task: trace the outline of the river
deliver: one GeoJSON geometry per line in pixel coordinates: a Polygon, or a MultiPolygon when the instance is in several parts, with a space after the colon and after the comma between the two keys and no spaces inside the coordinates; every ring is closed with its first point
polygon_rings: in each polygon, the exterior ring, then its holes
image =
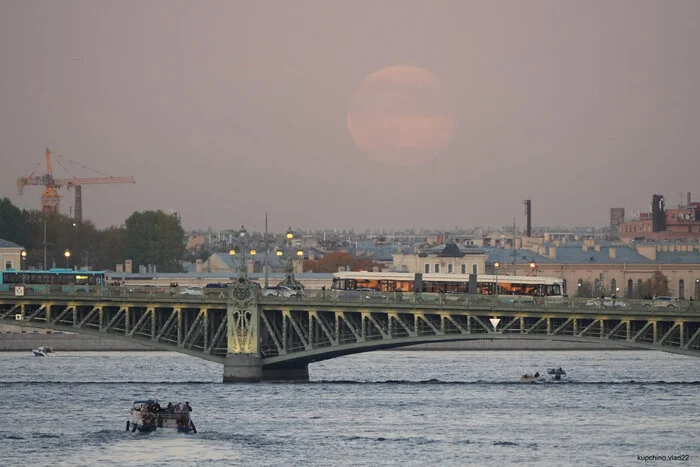
{"type": "Polygon", "coordinates": [[[129,465],[134,466],[198,465],[227,466],[353,465],[452,466],[475,465],[700,465],[700,359],[649,351],[381,351],[334,359],[310,365],[310,382],[222,385],[222,366],[180,354],[161,352],[63,352],[54,357],[36,358],[24,352],[0,353],[0,394],[6,409],[0,429],[0,465],[23,466],[129,465]],[[160,402],[189,400],[194,409],[192,416],[199,432],[195,434],[126,432],[125,426],[131,404],[137,398],[158,398],[160,402]],[[560,366],[568,372],[570,382],[563,384],[520,384],[520,374],[560,366]],[[645,456],[682,456],[676,461],[664,461],[645,456]]]}

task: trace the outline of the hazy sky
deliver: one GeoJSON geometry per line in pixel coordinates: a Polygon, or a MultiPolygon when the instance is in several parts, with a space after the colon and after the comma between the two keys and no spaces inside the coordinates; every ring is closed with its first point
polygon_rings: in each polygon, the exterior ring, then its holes
{"type": "MultiPolygon", "coordinates": [[[[534,225],[606,225],[610,208],[647,209],[653,193],[665,194],[667,206],[677,205],[689,190],[700,201],[700,0],[498,1],[319,0],[315,1],[52,1],[0,0],[0,193],[22,208],[38,208],[42,188],[29,186],[21,197],[16,192],[16,177],[29,175],[49,147],[54,153],[110,175],[135,175],[136,185],[101,185],[83,187],[83,213],[100,227],[121,224],[133,210],[178,209],[185,228],[238,227],[262,230],[267,209],[272,231],[294,228],[381,228],[479,226],[524,225],[522,199],[532,198],[534,225]],[[402,165],[364,153],[353,140],[346,121],[353,96],[368,76],[388,66],[424,69],[439,80],[405,84],[400,77],[381,84],[389,97],[379,102],[371,122],[383,121],[393,139],[415,127],[427,132],[437,121],[452,129],[446,146],[439,144],[432,158],[402,165]],[[448,106],[411,104],[411,88],[427,102],[434,93],[448,106]]],[[[74,192],[63,190],[62,211],[69,212],[74,192]]],[[[75,176],[96,176],[80,167],[67,166],[75,176]]],[[[57,176],[70,176],[58,165],[57,176]]],[[[364,97],[380,94],[376,86],[364,97]]]]}

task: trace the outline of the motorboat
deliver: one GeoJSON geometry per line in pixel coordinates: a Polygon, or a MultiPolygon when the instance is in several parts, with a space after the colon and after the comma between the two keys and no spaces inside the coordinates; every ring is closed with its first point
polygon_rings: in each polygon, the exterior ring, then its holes
{"type": "Polygon", "coordinates": [[[545,375],[542,375],[538,372],[537,372],[533,374],[526,374],[522,375],[520,382],[535,383],[542,383],[546,382],[547,379],[545,375]]]}
{"type": "Polygon", "coordinates": [[[566,382],[568,381],[566,372],[560,367],[558,368],[548,368],[546,371],[546,378],[547,382],[566,382]]]}
{"type": "Polygon", "coordinates": [[[166,408],[162,408],[156,399],[135,400],[129,413],[130,417],[126,424],[126,431],[154,432],[153,431],[166,429],[184,433],[197,432],[195,425],[190,416],[192,409],[188,402],[174,404],[170,402],[166,408]]]}
{"type": "Polygon", "coordinates": [[[51,348],[47,346],[41,346],[37,348],[32,350],[34,356],[39,357],[54,356],[55,354],[51,348]]]}
{"type": "Polygon", "coordinates": [[[531,374],[524,374],[521,378],[520,382],[537,383],[547,383],[551,382],[553,383],[564,382],[568,381],[566,372],[560,367],[558,368],[549,368],[542,374],[538,372],[531,374]]]}

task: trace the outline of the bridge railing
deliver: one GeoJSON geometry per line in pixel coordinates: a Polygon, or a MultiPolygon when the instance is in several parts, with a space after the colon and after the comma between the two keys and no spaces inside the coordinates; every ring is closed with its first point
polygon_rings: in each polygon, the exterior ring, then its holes
{"type": "MultiPolygon", "coordinates": [[[[430,307],[438,306],[443,307],[502,309],[568,309],[613,310],[617,313],[629,310],[643,310],[654,313],[675,312],[700,312],[700,305],[691,300],[654,300],[568,297],[539,297],[512,295],[489,295],[446,293],[420,293],[344,290],[307,290],[291,296],[263,296],[261,290],[259,298],[263,303],[291,303],[310,302],[332,304],[395,305],[400,304],[430,307]]],[[[205,289],[199,294],[186,287],[166,287],[149,285],[103,286],[82,286],[26,284],[21,291],[23,297],[63,297],[100,298],[116,300],[131,299],[146,299],[200,303],[216,302],[220,303],[228,298],[228,290],[224,288],[205,289]]],[[[19,292],[14,285],[0,284],[0,297],[17,297],[19,292]]]]}

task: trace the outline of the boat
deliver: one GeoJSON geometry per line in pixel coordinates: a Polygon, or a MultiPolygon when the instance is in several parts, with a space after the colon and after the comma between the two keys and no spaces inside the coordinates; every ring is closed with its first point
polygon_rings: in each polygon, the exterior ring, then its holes
{"type": "Polygon", "coordinates": [[[546,382],[546,377],[538,372],[537,372],[533,374],[526,374],[522,375],[520,382],[535,383],[541,383],[546,382]]]}
{"type": "Polygon", "coordinates": [[[188,402],[175,404],[169,403],[166,409],[162,408],[156,399],[135,400],[129,413],[130,417],[126,424],[126,431],[152,432],[158,430],[173,430],[178,432],[187,433],[191,432],[197,433],[196,427],[190,416],[192,409],[188,402]]]}
{"type": "Polygon", "coordinates": [[[37,348],[32,350],[34,356],[39,357],[54,356],[55,354],[51,348],[47,346],[41,346],[37,348]]]}
{"type": "Polygon", "coordinates": [[[556,382],[554,383],[563,382],[567,382],[568,380],[566,372],[560,367],[558,368],[548,368],[545,375],[547,382],[556,382]]]}
{"type": "Polygon", "coordinates": [[[553,383],[566,382],[568,381],[566,372],[561,367],[557,368],[548,368],[545,372],[541,374],[537,372],[533,374],[523,374],[520,380],[521,382],[536,383],[546,383],[550,382],[553,383]]]}

